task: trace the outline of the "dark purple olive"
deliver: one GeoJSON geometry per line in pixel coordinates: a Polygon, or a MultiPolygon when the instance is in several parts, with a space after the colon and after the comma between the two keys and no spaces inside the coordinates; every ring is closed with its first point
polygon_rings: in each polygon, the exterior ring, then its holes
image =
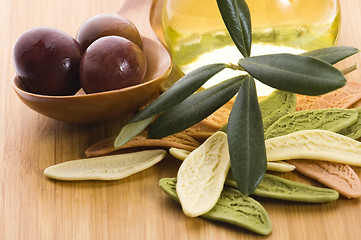
{"type": "Polygon", "coordinates": [[[13,51],[13,57],[16,73],[24,87],[30,92],[45,95],[74,95],[80,88],[79,69],[82,52],[80,45],[75,39],[63,32],[52,28],[41,27],[28,30],[21,35],[16,42],[13,51]]]}
{"type": "Polygon", "coordinates": [[[90,45],[84,53],[81,61],[80,70],[80,79],[83,90],[87,93],[93,93],[119,89],[139,84],[143,81],[146,71],[146,59],[142,50],[134,43],[122,37],[114,36],[107,36],[98,39],[90,45]]]}
{"type": "Polygon", "coordinates": [[[111,35],[123,37],[135,43],[138,47],[143,48],[141,37],[137,29],[133,23],[128,19],[115,14],[107,14],[99,14],[90,18],[83,23],[80,27],[77,34],[77,40],[80,44],[84,50],[93,42],[99,38],[106,36],[111,36],[111,35]]]}

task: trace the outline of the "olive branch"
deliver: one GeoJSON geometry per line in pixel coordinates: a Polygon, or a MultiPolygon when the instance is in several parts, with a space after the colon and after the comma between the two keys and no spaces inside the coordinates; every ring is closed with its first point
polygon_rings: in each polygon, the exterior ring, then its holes
{"type": "Polygon", "coordinates": [[[266,171],[267,164],[262,117],[259,105],[254,79],[276,89],[306,95],[321,95],[337,89],[345,85],[346,80],[342,72],[331,65],[359,52],[356,48],[344,46],[330,47],[307,52],[299,55],[289,54],[271,54],[251,57],[252,36],[250,12],[245,0],[217,0],[217,4],[227,29],[234,43],[244,58],[240,59],[237,64],[218,63],[206,65],[196,69],[182,77],[165,92],[143,110],[134,116],[120,131],[114,143],[115,148],[121,146],[148,127],[148,138],[161,138],[184,130],[201,121],[237,95],[229,117],[227,127],[220,129],[227,132],[228,143],[231,162],[231,170],[240,191],[246,195],[252,194],[263,177],[266,171]],[[202,91],[198,91],[200,87],[212,77],[227,68],[240,72],[239,76],[228,79],[202,91]]]}

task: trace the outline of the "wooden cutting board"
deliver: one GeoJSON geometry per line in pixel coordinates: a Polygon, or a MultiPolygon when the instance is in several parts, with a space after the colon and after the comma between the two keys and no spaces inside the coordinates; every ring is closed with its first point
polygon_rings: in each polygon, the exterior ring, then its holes
{"type": "MultiPolygon", "coordinates": [[[[349,200],[342,197],[335,202],[323,204],[299,204],[259,199],[269,213],[273,226],[273,233],[265,238],[236,227],[199,218],[190,218],[183,215],[179,205],[166,196],[158,186],[158,180],[163,177],[175,177],[180,162],[169,157],[154,167],[123,180],[106,182],[96,181],[66,182],[47,179],[42,173],[45,168],[53,164],[83,157],[86,148],[104,138],[117,133],[122,123],[122,119],[106,122],[80,125],[61,122],[39,115],[26,107],[16,96],[11,85],[14,70],[11,57],[13,44],[18,36],[28,28],[40,26],[49,26],[58,28],[74,36],[80,24],[87,18],[97,13],[108,12],[116,12],[120,6],[120,0],[95,1],[79,0],[48,1],[40,0],[27,1],[19,0],[0,0],[0,69],[0,220],[0,240],[24,239],[28,240],[51,239],[92,239],[96,240],[111,239],[158,239],[198,239],[273,239],[277,240],[318,239],[361,239],[361,203],[359,199],[349,200]]],[[[339,45],[347,45],[361,48],[361,2],[357,0],[341,0],[342,16],[342,24],[339,45]]],[[[339,63],[340,68],[355,64],[361,65],[360,54],[339,63]]],[[[282,176],[316,185],[318,184],[296,174],[283,174],[282,176]]],[[[361,72],[358,70],[346,76],[351,80],[360,80],[361,72]]],[[[154,23],[159,25],[159,18],[155,18],[154,23]]],[[[356,172],[361,176],[361,170],[357,168],[356,172]]],[[[162,3],[158,0],[157,11],[162,3]]]]}

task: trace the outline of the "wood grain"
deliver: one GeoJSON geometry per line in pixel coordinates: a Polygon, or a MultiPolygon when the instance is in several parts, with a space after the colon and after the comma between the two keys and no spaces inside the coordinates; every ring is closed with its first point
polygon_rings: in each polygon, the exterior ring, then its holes
{"type": "MultiPolygon", "coordinates": [[[[273,226],[272,235],[265,237],[261,237],[239,228],[198,218],[193,219],[184,216],[179,206],[163,193],[158,186],[158,180],[162,177],[171,177],[175,176],[180,163],[170,158],[145,171],[119,181],[104,182],[96,181],[70,182],[54,181],[46,178],[42,172],[47,166],[73,159],[84,157],[84,149],[104,138],[113,135],[119,130],[122,120],[118,120],[93,124],[73,124],[56,121],[40,115],[29,109],[17,98],[11,85],[14,69],[11,58],[13,45],[17,37],[28,28],[40,26],[56,27],[74,36],[80,24],[87,18],[97,13],[106,12],[116,12],[122,3],[118,0],[95,1],[77,0],[50,1],[42,0],[25,1],[19,0],[0,0],[0,69],[0,214],[0,239],[8,240],[19,239],[60,239],[185,239],[280,239],[359,239],[361,234],[360,224],[361,220],[361,203],[360,199],[350,200],[341,197],[338,201],[325,204],[298,204],[276,201],[260,200],[269,213],[273,226]]],[[[341,0],[342,14],[342,27],[338,45],[348,45],[361,48],[360,20],[361,4],[360,0],[341,0]]],[[[344,67],[355,63],[361,66],[361,54],[343,61],[339,66],[344,67]]],[[[288,173],[285,177],[317,185],[319,184],[297,175],[288,173]]],[[[360,69],[347,75],[347,79],[360,80],[360,69]]],[[[356,169],[357,174],[361,174],[360,169],[356,169]]]]}

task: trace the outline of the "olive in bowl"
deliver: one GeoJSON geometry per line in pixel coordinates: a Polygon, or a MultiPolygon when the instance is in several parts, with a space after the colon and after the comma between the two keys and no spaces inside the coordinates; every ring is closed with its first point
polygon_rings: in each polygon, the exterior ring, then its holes
{"type": "Polygon", "coordinates": [[[18,76],[14,76],[13,81],[13,86],[17,95],[22,102],[31,109],[41,114],[54,119],[62,121],[78,123],[87,123],[107,121],[111,119],[121,119],[128,114],[137,112],[158,96],[167,80],[171,70],[171,59],[169,53],[161,44],[146,37],[143,37],[144,51],[147,61],[147,73],[142,83],[128,88],[91,94],[86,94],[79,90],[77,94],[69,96],[53,96],[34,94],[26,90],[19,80],[18,76]]]}
{"type": "Polygon", "coordinates": [[[19,37],[15,43],[13,51],[13,57],[16,74],[25,88],[30,92],[38,94],[57,96],[73,95],[80,89],[79,72],[79,68],[82,55],[82,50],[80,44],[73,38],[60,30],[44,27],[40,27],[31,29],[25,32],[19,37]]]}
{"type": "Polygon", "coordinates": [[[139,48],[143,49],[143,45],[141,37],[139,32],[135,25],[128,19],[115,14],[102,13],[94,16],[86,20],[80,27],[77,33],[76,39],[80,44],[84,50],[92,43],[96,40],[102,37],[109,36],[118,36],[123,37],[135,43],[139,48]]]}
{"type": "Polygon", "coordinates": [[[82,56],[80,67],[80,79],[81,85],[85,93],[94,93],[120,89],[140,84],[143,80],[145,76],[147,68],[146,63],[146,58],[143,51],[134,43],[122,37],[114,36],[107,36],[98,39],[89,46],[82,56]]]}

